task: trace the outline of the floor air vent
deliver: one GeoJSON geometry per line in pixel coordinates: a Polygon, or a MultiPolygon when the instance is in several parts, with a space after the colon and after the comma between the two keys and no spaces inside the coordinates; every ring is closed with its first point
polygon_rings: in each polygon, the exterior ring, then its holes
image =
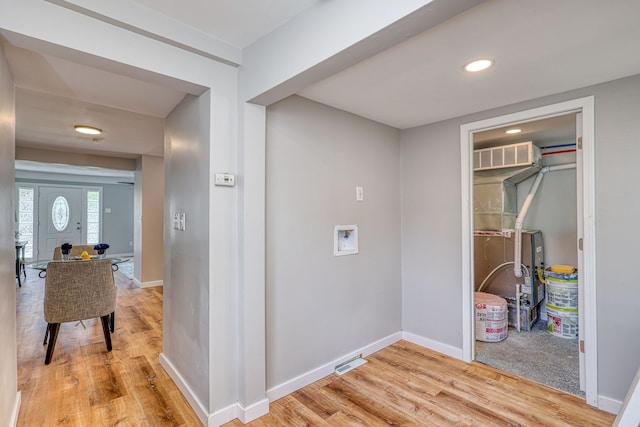
{"type": "Polygon", "coordinates": [[[363,357],[359,356],[349,361],[348,361],[336,366],[335,368],[335,372],[339,375],[341,375],[366,363],[367,361],[361,358],[363,357]]]}

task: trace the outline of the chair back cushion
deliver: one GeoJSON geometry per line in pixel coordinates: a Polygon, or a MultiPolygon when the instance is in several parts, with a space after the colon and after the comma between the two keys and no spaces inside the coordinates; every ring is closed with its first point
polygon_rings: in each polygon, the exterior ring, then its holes
{"type": "Polygon", "coordinates": [[[52,261],[48,263],[45,283],[44,312],[45,321],[49,323],[61,323],[105,316],[115,311],[116,291],[110,259],[102,259],[100,260],[76,261],[52,261]]]}

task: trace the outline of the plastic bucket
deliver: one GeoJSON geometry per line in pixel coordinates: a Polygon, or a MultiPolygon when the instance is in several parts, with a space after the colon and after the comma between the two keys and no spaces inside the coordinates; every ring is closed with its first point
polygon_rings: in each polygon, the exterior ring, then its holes
{"type": "Polygon", "coordinates": [[[548,277],[546,278],[547,292],[547,304],[558,308],[578,310],[578,286],[577,279],[573,280],[565,280],[548,277]]]}
{"type": "Polygon", "coordinates": [[[507,338],[508,332],[508,308],[506,300],[498,296],[491,294],[479,292],[475,292],[474,296],[475,326],[475,338],[480,341],[487,342],[498,342],[507,338]]]}
{"type": "Polygon", "coordinates": [[[570,339],[578,337],[578,326],[579,322],[577,309],[565,309],[550,305],[551,304],[546,304],[547,319],[547,330],[553,335],[563,338],[570,339]]]}

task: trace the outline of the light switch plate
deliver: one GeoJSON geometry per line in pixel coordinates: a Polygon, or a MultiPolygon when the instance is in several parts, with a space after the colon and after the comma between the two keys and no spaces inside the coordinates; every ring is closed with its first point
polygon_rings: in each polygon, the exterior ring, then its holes
{"type": "Polygon", "coordinates": [[[179,230],[181,231],[185,231],[186,229],[186,216],[185,212],[180,212],[179,217],[179,230]]]}
{"type": "Polygon", "coordinates": [[[180,218],[180,214],[177,212],[175,212],[173,218],[173,229],[175,230],[179,230],[180,228],[180,224],[179,222],[180,218]]]}

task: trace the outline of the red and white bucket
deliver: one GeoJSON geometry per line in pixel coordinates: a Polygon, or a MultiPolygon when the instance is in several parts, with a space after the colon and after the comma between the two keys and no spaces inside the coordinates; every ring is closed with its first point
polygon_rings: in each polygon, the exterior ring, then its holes
{"type": "Polygon", "coordinates": [[[506,300],[496,295],[480,292],[475,292],[474,297],[475,325],[475,338],[480,341],[487,342],[498,342],[507,338],[508,332],[508,308],[506,300]]]}

